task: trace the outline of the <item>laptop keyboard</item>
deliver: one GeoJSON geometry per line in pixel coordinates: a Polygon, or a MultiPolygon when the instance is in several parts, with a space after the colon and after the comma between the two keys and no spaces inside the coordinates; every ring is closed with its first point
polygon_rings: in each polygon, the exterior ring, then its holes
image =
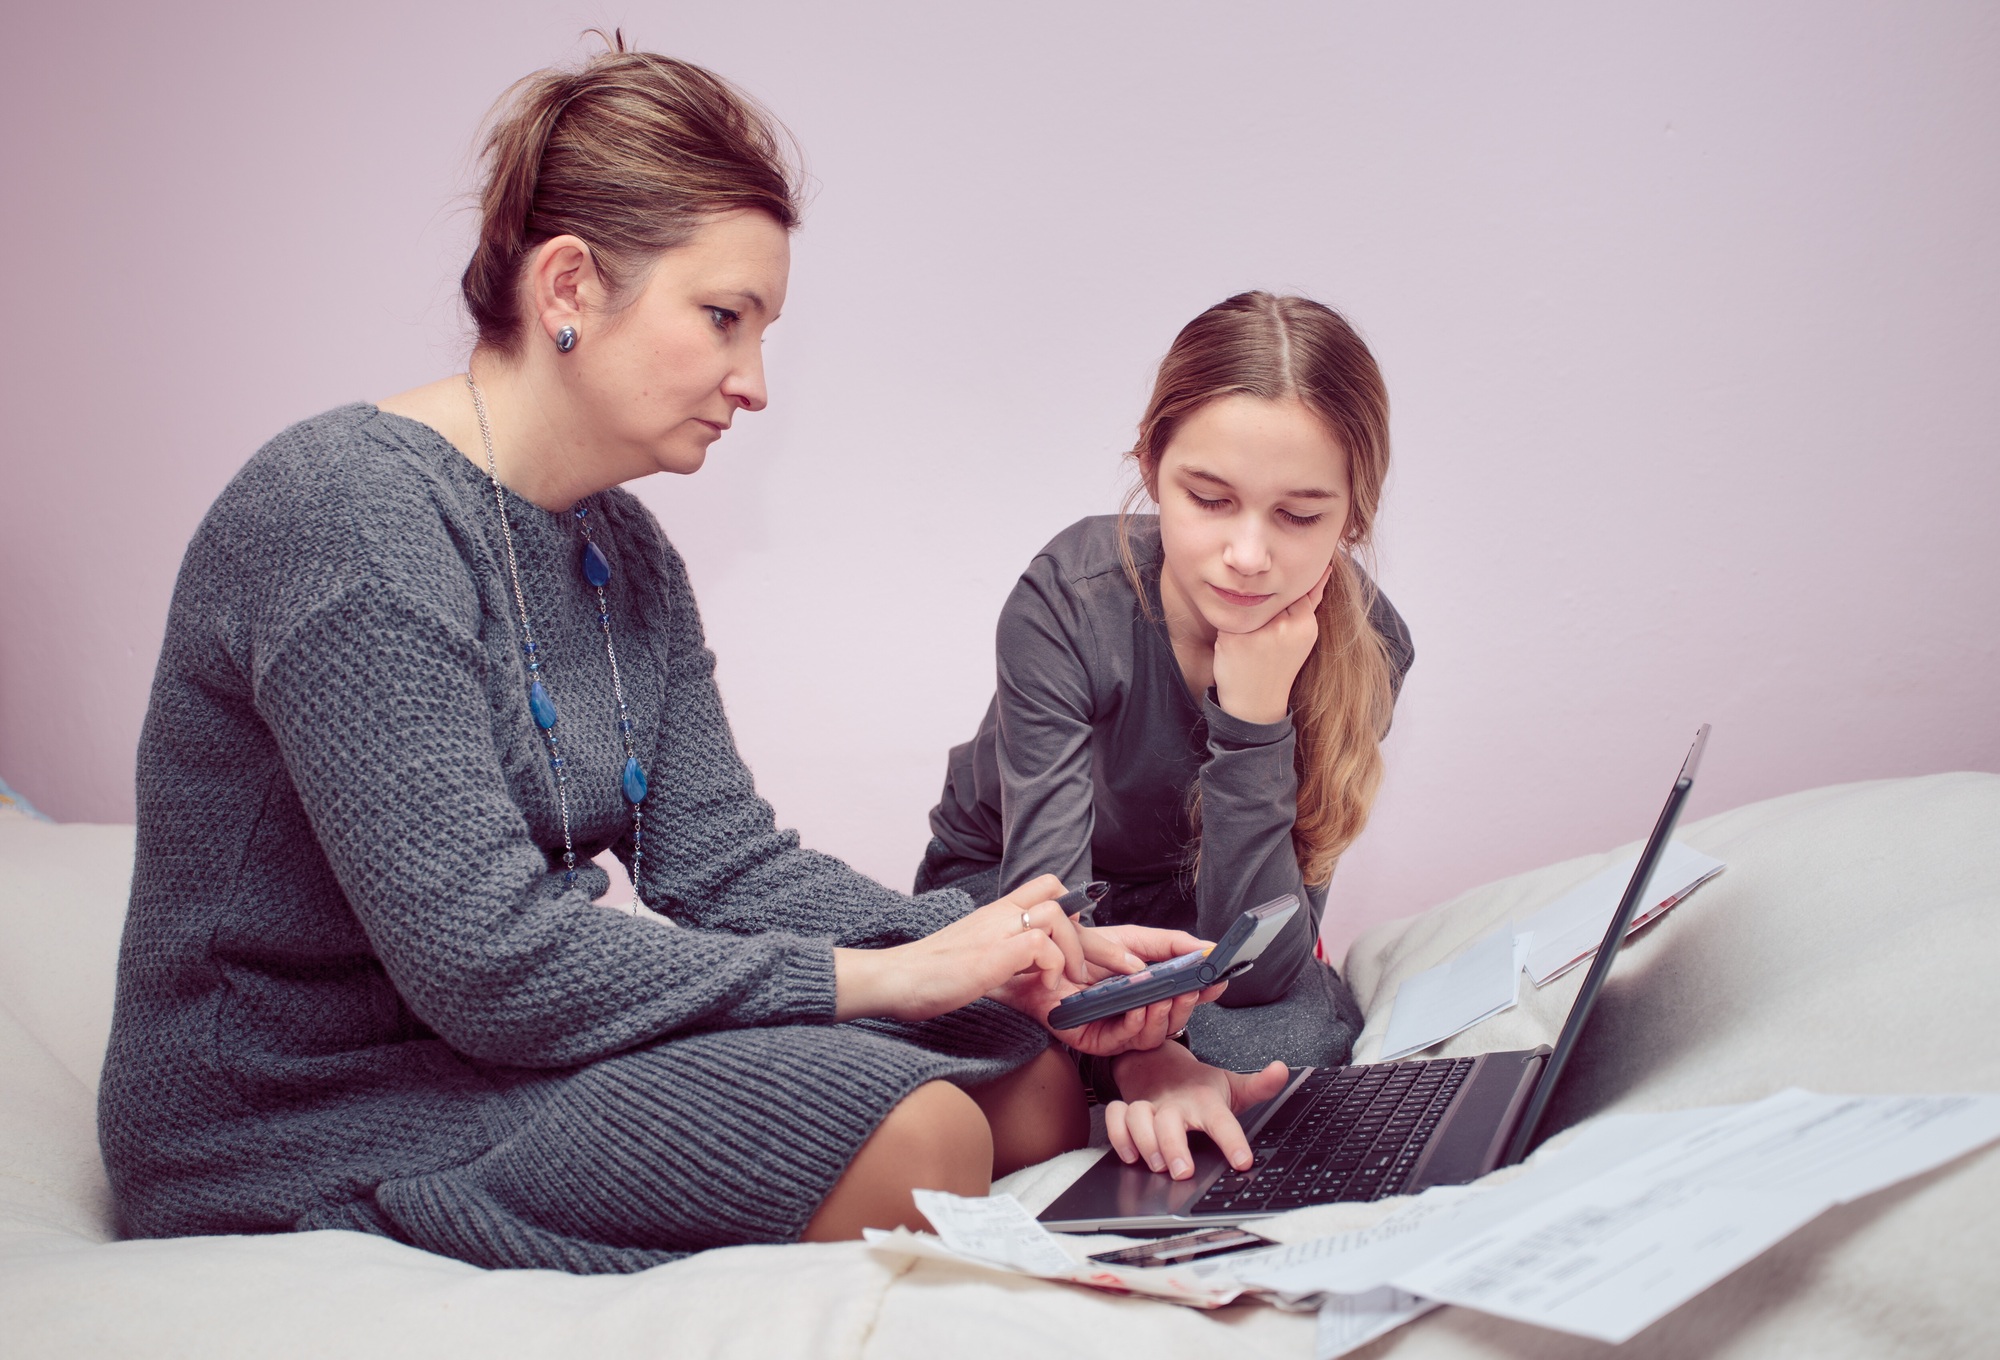
{"type": "Polygon", "coordinates": [[[1374,1200],[1400,1191],[1452,1099],[1477,1060],[1465,1058],[1316,1069],[1253,1140],[1254,1164],[1246,1173],[1229,1170],[1187,1211],[1193,1214],[1272,1213],[1318,1203],[1374,1200]]]}

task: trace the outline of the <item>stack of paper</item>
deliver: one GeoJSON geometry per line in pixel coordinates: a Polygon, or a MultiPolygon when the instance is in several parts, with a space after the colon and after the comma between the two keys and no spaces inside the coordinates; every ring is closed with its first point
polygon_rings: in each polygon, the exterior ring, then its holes
{"type": "Polygon", "coordinates": [[[1062,1280],[1118,1292],[1144,1295],[1199,1308],[1215,1308],[1234,1301],[1244,1290],[1233,1277],[1199,1273],[1191,1267],[1149,1268],[1116,1267],[1074,1256],[1062,1240],[1049,1232],[1010,1194],[969,1199],[944,1192],[919,1189],[913,1192],[917,1205],[939,1233],[936,1243],[899,1228],[893,1232],[866,1228],[863,1239],[879,1250],[968,1261],[1039,1278],[1062,1280]]]}
{"type": "Polygon", "coordinates": [[[1406,1235],[1309,1260],[1256,1262],[1241,1273],[1243,1283],[1296,1297],[1313,1290],[1360,1295],[1389,1286],[1434,1303],[1450,1303],[1613,1343],[1627,1339],[1827,1210],[1938,1166],[2000,1137],[2000,1095],[1836,1097],[1790,1089],[1751,1105],[1662,1116],[1625,1116],[1618,1134],[1637,1155],[1605,1162],[1606,1138],[1595,1139],[1595,1174],[1581,1175],[1560,1155],[1491,1193],[1465,1198],[1406,1235]]]}
{"type": "Polygon", "coordinates": [[[1399,987],[1384,1038],[1381,1061],[1393,1061],[1432,1046],[1517,1003],[1519,975],[1533,939],[1505,925],[1471,945],[1448,962],[1406,979],[1399,987]]]}
{"type": "MultiPolygon", "coordinates": [[[[1590,878],[1526,920],[1502,926],[1445,963],[1406,979],[1398,987],[1379,1060],[1393,1061],[1427,1049],[1518,1003],[1518,975],[1524,966],[1537,986],[1542,986],[1595,954],[1637,865],[1637,852],[1590,878]]],[[[1725,868],[1723,863],[1672,841],[1664,852],[1628,933],[1657,918],[1725,868]]]]}
{"type": "MultiPolygon", "coordinates": [[[[1585,881],[1533,916],[1519,923],[1519,928],[1534,935],[1534,944],[1526,966],[1535,985],[1540,987],[1591,957],[1599,946],[1637,866],[1637,851],[1585,881]]],[[[1636,930],[1660,916],[1725,868],[1723,863],[1674,841],[1666,847],[1628,932],[1636,930]]]]}

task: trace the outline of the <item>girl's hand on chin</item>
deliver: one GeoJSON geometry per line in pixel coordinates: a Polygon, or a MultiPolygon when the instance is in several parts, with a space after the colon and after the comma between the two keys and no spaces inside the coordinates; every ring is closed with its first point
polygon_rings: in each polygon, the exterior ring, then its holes
{"type": "Polygon", "coordinates": [[[1319,637],[1316,613],[1334,568],[1331,561],[1311,590],[1249,633],[1218,633],[1214,641],[1213,674],[1218,704],[1225,712],[1248,723],[1273,723],[1287,716],[1291,686],[1319,637]]]}
{"type": "Polygon", "coordinates": [[[879,1017],[909,1020],[927,1019],[962,1007],[1020,976],[1052,992],[1068,980],[1090,976],[1079,931],[1055,900],[1065,889],[1054,875],[1044,875],[925,938],[887,949],[835,949],[836,1020],[879,1017]]]}

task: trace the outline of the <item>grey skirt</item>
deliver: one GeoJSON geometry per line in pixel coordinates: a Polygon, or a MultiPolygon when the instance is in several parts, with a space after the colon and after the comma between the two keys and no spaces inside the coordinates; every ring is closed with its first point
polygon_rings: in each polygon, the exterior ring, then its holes
{"type": "Polygon", "coordinates": [[[931,1021],[753,1027],[682,1036],[554,1074],[488,1068],[487,1075],[507,1090],[508,1125],[481,1156],[431,1173],[385,1179],[367,1198],[317,1211],[295,1227],[367,1230],[488,1268],[542,1268],[584,1273],[637,1271],[719,1245],[794,1242],[865,1140],[901,1099],[922,1083],[939,1078],[970,1086],[998,1078],[1043,1052],[1048,1038],[1038,1023],[998,1003],[981,1001],[931,1021]]]}

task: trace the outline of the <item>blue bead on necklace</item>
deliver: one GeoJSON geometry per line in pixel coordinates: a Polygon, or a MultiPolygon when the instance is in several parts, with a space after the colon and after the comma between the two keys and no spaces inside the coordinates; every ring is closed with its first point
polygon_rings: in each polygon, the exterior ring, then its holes
{"type": "MultiPolygon", "coordinates": [[[[503,490],[498,480],[488,415],[480,389],[468,371],[466,379],[478,416],[488,471],[503,534],[509,576],[519,622],[525,664],[529,679],[528,705],[535,725],[542,731],[549,750],[549,763],[556,783],[563,836],[565,887],[574,883],[577,870],[568,812],[568,776],[558,733],[559,712],[542,679],[538,645],[532,636],[503,490]]],[[[597,595],[599,628],[602,633],[619,715],[619,732],[626,758],[620,776],[620,788],[633,813],[633,851],[631,874],[636,902],[643,854],[643,806],[648,790],[646,775],[635,754],[633,729],[622,688],[605,589],[612,576],[611,563],[591,536],[590,508],[580,503],[571,511],[583,541],[578,563],[582,577],[597,595]]]]}

